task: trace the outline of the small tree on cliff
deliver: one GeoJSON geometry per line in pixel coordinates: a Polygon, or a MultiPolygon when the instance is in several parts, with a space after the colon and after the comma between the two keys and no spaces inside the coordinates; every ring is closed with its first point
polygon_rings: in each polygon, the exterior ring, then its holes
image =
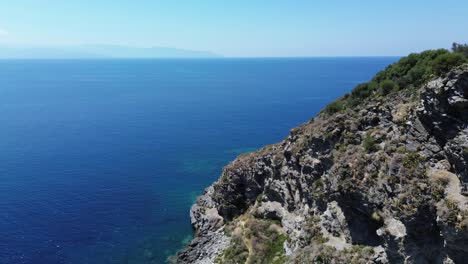
{"type": "Polygon", "coordinates": [[[459,53],[463,54],[467,59],[468,57],[468,44],[463,44],[453,43],[452,46],[452,51],[455,53],[459,53]]]}

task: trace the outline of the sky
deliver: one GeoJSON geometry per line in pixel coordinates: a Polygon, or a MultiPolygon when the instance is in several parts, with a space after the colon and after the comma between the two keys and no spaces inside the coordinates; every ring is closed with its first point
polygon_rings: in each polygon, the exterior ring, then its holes
{"type": "Polygon", "coordinates": [[[0,0],[0,45],[19,46],[38,46],[51,47],[90,44],[119,45],[141,47],[165,47],[209,51],[228,57],[295,57],[318,56],[398,56],[427,49],[449,48],[452,42],[468,42],[468,1],[464,0],[391,0],[288,0],[164,0],[0,0]]]}

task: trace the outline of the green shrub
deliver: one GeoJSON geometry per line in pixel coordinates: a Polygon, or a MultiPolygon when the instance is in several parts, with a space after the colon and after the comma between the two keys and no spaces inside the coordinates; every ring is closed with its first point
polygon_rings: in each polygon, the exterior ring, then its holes
{"type": "Polygon", "coordinates": [[[437,57],[434,61],[432,66],[435,73],[439,75],[447,72],[454,67],[458,66],[466,62],[466,59],[462,54],[458,53],[447,53],[449,54],[444,54],[437,57]]]}
{"type": "Polygon", "coordinates": [[[446,54],[451,54],[448,50],[442,49],[432,50],[417,53],[413,53],[406,57],[402,58],[396,63],[389,66],[384,70],[376,74],[376,76],[369,82],[360,84],[353,89],[349,96],[342,98],[346,107],[350,107],[352,108],[360,104],[362,100],[372,96],[377,91],[382,94],[387,94],[394,90],[409,89],[413,90],[418,88],[423,84],[430,80],[435,74],[433,65],[435,60],[440,56],[446,54]]]}
{"type": "Polygon", "coordinates": [[[445,192],[444,188],[442,188],[438,186],[435,186],[431,188],[431,195],[434,200],[438,202],[439,201],[445,197],[445,192]]]}
{"type": "Polygon", "coordinates": [[[313,215],[312,217],[307,220],[304,226],[304,234],[305,242],[309,245],[315,243],[323,244],[327,242],[329,240],[328,239],[324,237],[321,231],[320,224],[320,217],[316,215],[313,215]]]}
{"type": "Polygon", "coordinates": [[[363,99],[369,97],[372,93],[372,85],[369,83],[365,83],[358,85],[351,93],[351,97],[354,98],[358,98],[363,99]]]}
{"type": "Polygon", "coordinates": [[[285,235],[281,234],[273,236],[269,237],[271,238],[266,244],[266,250],[264,258],[266,260],[265,263],[283,263],[284,261],[284,250],[283,245],[284,243],[287,239],[285,235]]]}
{"type": "Polygon", "coordinates": [[[288,239],[285,235],[278,232],[272,225],[277,224],[275,225],[281,224],[275,221],[255,219],[252,219],[246,223],[245,226],[248,230],[246,233],[251,242],[251,249],[254,254],[250,256],[251,258],[251,263],[267,264],[274,263],[283,263],[284,257],[284,252],[283,243],[288,239]]]}
{"type": "Polygon", "coordinates": [[[373,152],[377,150],[377,147],[376,142],[374,138],[368,134],[366,134],[365,138],[364,136],[363,145],[364,149],[368,152],[373,152]]]}
{"type": "Polygon", "coordinates": [[[463,54],[467,59],[468,57],[468,44],[463,44],[453,43],[452,47],[452,51],[455,53],[459,53],[463,54]]]}
{"type": "Polygon", "coordinates": [[[242,232],[231,233],[231,245],[226,249],[216,258],[215,263],[231,264],[244,263],[249,259],[248,263],[269,264],[281,264],[285,262],[287,258],[284,254],[283,244],[287,240],[287,236],[278,231],[278,227],[282,224],[278,221],[253,218],[244,219],[244,223],[242,226],[242,232]]]}
{"type": "Polygon", "coordinates": [[[331,103],[325,107],[324,112],[329,115],[342,111],[344,108],[344,107],[343,103],[339,100],[338,100],[331,103]]]}
{"type": "Polygon", "coordinates": [[[460,214],[460,210],[458,206],[456,201],[449,199],[445,199],[445,203],[448,210],[446,222],[452,225],[456,225],[458,222],[458,215],[460,214]]]}
{"type": "Polygon", "coordinates": [[[402,163],[405,168],[412,169],[416,169],[424,160],[418,153],[414,152],[408,152],[402,163]]]}
{"type": "Polygon", "coordinates": [[[314,185],[314,189],[317,190],[323,190],[325,186],[325,185],[324,181],[320,178],[316,180],[315,180],[313,184],[314,185]]]}
{"type": "Polygon", "coordinates": [[[243,241],[241,237],[240,237],[235,236],[231,238],[231,243],[229,247],[223,251],[221,255],[220,255],[215,259],[214,263],[219,264],[223,263],[228,264],[245,263],[248,257],[248,249],[243,241]]]}
{"type": "Polygon", "coordinates": [[[360,84],[353,89],[349,95],[346,95],[338,101],[331,104],[323,111],[329,114],[335,113],[347,108],[353,108],[359,105],[365,99],[370,97],[374,94],[381,94],[386,95],[395,90],[406,90],[416,92],[419,88],[437,75],[443,74],[455,66],[462,64],[468,60],[463,55],[468,56],[468,45],[464,45],[454,44],[453,50],[454,54],[445,49],[430,50],[419,53],[414,53],[402,58],[397,62],[388,66],[385,70],[381,71],[369,82],[360,84]]]}
{"type": "Polygon", "coordinates": [[[390,93],[395,90],[397,90],[397,86],[393,81],[389,80],[384,80],[380,85],[380,90],[381,94],[386,95],[390,93]]]}

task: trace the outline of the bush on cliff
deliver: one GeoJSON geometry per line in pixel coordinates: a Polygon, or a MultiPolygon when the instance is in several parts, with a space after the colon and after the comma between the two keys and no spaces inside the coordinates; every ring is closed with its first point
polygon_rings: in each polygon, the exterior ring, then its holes
{"type": "Polygon", "coordinates": [[[459,53],[463,54],[467,59],[468,57],[468,44],[463,44],[453,43],[452,47],[452,51],[455,53],[459,53]]]}
{"type": "Polygon", "coordinates": [[[230,232],[231,240],[231,245],[226,249],[216,258],[215,263],[231,264],[242,263],[246,263],[249,259],[248,263],[269,264],[281,264],[285,262],[284,250],[283,245],[287,238],[283,233],[279,232],[280,228],[280,223],[272,220],[259,219],[251,217],[253,218],[246,218],[241,222],[233,222],[229,229],[235,232],[230,232]]]}
{"type": "Polygon", "coordinates": [[[414,53],[402,58],[397,62],[389,66],[384,70],[378,73],[371,81],[360,84],[353,89],[349,95],[339,99],[328,106],[324,112],[329,115],[347,108],[353,108],[358,105],[364,100],[376,94],[386,95],[395,90],[416,90],[433,78],[448,71],[452,68],[468,61],[462,54],[468,53],[468,45],[464,45],[454,44],[454,54],[445,49],[430,50],[419,53],[414,53]]]}
{"type": "Polygon", "coordinates": [[[365,135],[363,142],[363,146],[364,148],[368,153],[373,152],[377,150],[377,146],[376,141],[373,137],[368,134],[365,135]]]}
{"type": "Polygon", "coordinates": [[[452,68],[456,66],[458,66],[466,62],[466,58],[462,54],[458,53],[448,53],[437,57],[434,61],[433,64],[433,69],[435,73],[439,75],[447,72],[452,68]]]}
{"type": "Polygon", "coordinates": [[[389,80],[385,80],[381,83],[380,87],[380,91],[382,95],[387,95],[392,92],[392,91],[397,90],[397,86],[393,81],[389,80]]]}
{"type": "Polygon", "coordinates": [[[331,103],[325,107],[324,112],[330,115],[340,111],[344,108],[343,103],[339,100],[338,100],[331,103]]]}

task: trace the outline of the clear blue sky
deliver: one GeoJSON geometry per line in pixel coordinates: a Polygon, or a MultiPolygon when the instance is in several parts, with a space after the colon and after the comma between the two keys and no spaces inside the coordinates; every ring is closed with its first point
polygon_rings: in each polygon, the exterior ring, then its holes
{"type": "Polygon", "coordinates": [[[316,56],[405,55],[410,52],[442,47],[448,48],[453,41],[468,42],[468,0],[438,0],[394,0],[390,1],[370,0],[288,0],[168,0],[164,1],[152,0],[5,0],[0,2],[0,44],[35,46],[53,46],[87,44],[113,44],[143,47],[159,46],[212,51],[226,56],[241,57],[286,56],[316,56]]]}

